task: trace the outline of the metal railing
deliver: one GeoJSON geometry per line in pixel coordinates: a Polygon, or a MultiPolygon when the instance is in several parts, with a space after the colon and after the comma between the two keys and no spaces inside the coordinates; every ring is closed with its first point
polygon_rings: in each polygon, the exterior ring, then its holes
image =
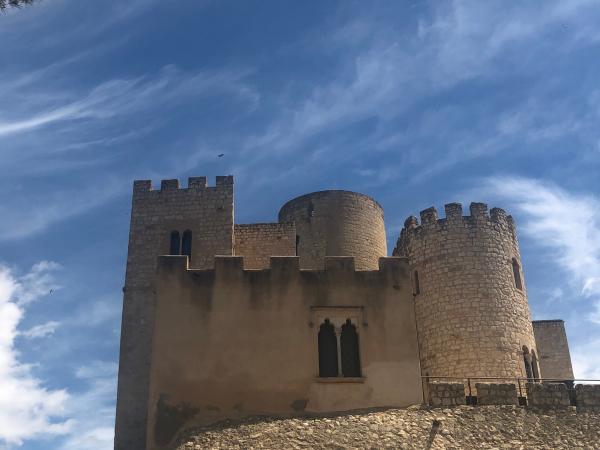
{"type": "Polygon", "coordinates": [[[469,376],[465,377],[443,376],[432,376],[427,375],[421,376],[424,402],[429,403],[429,382],[437,380],[461,380],[466,390],[466,405],[477,405],[477,398],[473,393],[474,383],[478,381],[489,382],[497,382],[514,383],[517,387],[518,391],[519,405],[525,406],[527,397],[526,393],[525,384],[533,382],[538,383],[564,383],[567,387],[572,407],[576,405],[575,384],[600,384],[600,379],[569,379],[547,378],[506,377],[491,377],[469,376]]]}

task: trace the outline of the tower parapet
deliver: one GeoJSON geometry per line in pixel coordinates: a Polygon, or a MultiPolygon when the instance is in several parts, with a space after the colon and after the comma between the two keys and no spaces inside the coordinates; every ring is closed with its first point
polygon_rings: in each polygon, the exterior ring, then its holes
{"type": "Polygon", "coordinates": [[[478,376],[523,377],[528,375],[524,355],[536,350],[523,276],[518,242],[512,217],[500,208],[492,208],[489,212],[485,203],[470,203],[470,215],[463,216],[461,203],[450,203],[445,206],[445,218],[439,218],[435,208],[428,208],[420,213],[420,223],[414,215],[406,219],[393,255],[408,257],[414,285],[415,306],[423,375],[435,376],[478,376]]]}

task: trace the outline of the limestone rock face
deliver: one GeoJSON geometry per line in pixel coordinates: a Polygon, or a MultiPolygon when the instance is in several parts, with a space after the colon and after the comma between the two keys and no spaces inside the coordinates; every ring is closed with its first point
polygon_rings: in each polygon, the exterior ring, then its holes
{"type": "Polygon", "coordinates": [[[572,449],[600,449],[600,413],[576,413],[574,409],[550,410],[542,413],[513,406],[487,406],[477,407],[460,406],[446,409],[432,409],[416,407],[312,418],[269,419],[251,420],[235,425],[226,423],[219,427],[200,429],[181,441],[176,450],[223,449],[409,449],[545,449],[549,450],[572,449]]]}

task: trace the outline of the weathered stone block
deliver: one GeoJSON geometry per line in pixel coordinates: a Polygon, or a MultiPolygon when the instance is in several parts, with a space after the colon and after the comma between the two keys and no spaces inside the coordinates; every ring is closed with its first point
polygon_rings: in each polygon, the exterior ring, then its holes
{"type": "Polygon", "coordinates": [[[566,385],[563,383],[527,383],[526,386],[528,402],[528,406],[538,408],[555,408],[570,407],[570,401],[566,385]]]}
{"type": "Polygon", "coordinates": [[[516,385],[511,383],[476,383],[477,397],[478,397],[477,402],[480,405],[514,405],[518,404],[516,385]]]}

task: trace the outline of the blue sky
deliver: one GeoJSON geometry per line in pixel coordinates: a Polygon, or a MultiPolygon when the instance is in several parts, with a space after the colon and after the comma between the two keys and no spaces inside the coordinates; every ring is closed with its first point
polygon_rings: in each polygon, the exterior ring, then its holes
{"type": "Polygon", "coordinates": [[[333,188],[360,191],[372,196],[384,206],[390,250],[406,217],[435,204],[443,212],[443,203],[481,201],[507,209],[516,219],[533,319],[565,319],[577,377],[600,378],[600,181],[600,3],[592,0],[399,2],[321,1],[118,1],[48,0],[0,15],[0,351],[0,449],[110,449],[112,442],[121,299],[127,244],[132,179],[180,178],[234,174],[236,182],[236,222],[275,221],[278,209],[287,199],[310,191],[333,188]]]}

